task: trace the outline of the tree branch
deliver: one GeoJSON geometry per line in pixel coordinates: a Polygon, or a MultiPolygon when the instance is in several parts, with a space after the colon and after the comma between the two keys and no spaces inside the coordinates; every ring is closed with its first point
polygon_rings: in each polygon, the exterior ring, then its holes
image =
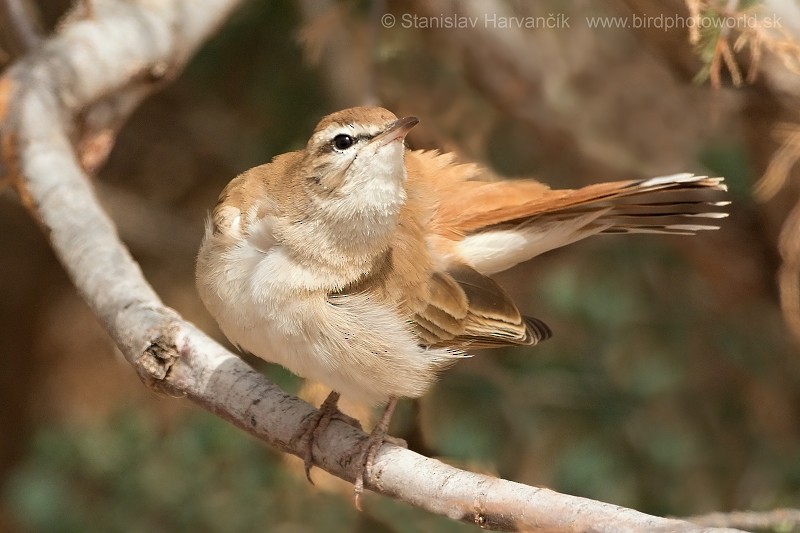
{"type": "MultiPolygon", "coordinates": [[[[74,20],[9,69],[0,81],[0,145],[2,160],[27,208],[45,230],[57,255],[75,285],[144,382],[158,391],[186,398],[285,452],[299,455],[303,452],[293,437],[314,408],[281,390],[161,302],[124,246],[107,214],[101,209],[74,147],[82,144],[72,137],[83,117],[97,112],[95,129],[119,124],[146,95],[153,91],[163,72],[178,73],[193,52],[239,2],[226,0],[177,0],[156,2],[127,0],[97,4],[92,20],[74,20]]],[[[459,470],[401,448],[385,445],[377,457],[367,488],[428,510],[489,529],[539,531],[702,531],[688,522],[656,517],[612,505],[459,470]]],[[[367,435],[335,420],[319,441],[313,462],[327,471],[350,482],[355,478],[359,455],[357,446],[367,435]]]]}
{"type": "Polygon", "coordinates": [[[36,14],[36,8],[30,0],[0,0],[0,27],[5,29],[7,45],[11,48],[11,52],[18,55],[28,51],[38,45],[41,41],[41,25],[36,14]]]}

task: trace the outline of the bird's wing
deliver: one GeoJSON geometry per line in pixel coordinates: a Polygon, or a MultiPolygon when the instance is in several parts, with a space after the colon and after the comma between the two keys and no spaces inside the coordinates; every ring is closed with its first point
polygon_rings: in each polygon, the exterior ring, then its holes
{"type": "Polygon", "coordinates": [[[488,348],[512,345],[533,345],[552,336],[550,329],[540,320],[522,315],[507,293],[492,279],[463,264],[449,266],[446,272],[436,272],[429,280],[430,296],[426,307],[417,312],[414,318],[417,332],[423,343],[433,347],[488,348]]]}

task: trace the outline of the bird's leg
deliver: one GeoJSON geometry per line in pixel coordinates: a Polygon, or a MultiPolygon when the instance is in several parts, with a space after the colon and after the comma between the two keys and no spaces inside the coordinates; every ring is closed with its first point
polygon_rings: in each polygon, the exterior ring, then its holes
{"type": "Polygon", "coordinates": [[[320,408],[302,423],[298,436],[300,440],[300,445],[304,452],[304,464],[306,477],[313,485],[313,482],[310,476],[310,471],[313,465],[313,454],[312,449],[313,445],[319,438],[327,428],[331,420],[335,418],[343,421],[361,430],[361,425],[358,420],[343,413],[338,408],[338,402],[340,395],[337,391],[332,391],[320,406],[320,408]]]}
{"type": "Polygon", "coordinates": [[[359,467],[354,486],[354,502],[357,509],[361,510],[360,501],[360,497],[363,492],[365,480],[370,474],[375,457],[380,449],[384,442],[390,442],[397,445],[405,447],[407,446],[404,440],[387,435],[391,419],[394,413],[398,399],[395,397],[391,397],[378,423],[374,428],[368,438],[364,443],[359,460],[359,467]]]}

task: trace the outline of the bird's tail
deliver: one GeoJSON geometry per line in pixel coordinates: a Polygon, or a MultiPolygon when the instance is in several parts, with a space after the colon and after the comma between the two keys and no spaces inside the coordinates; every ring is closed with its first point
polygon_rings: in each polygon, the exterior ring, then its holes
{"type": "Polygon", "coordinates": [[[636,233],[693,234],[699,231],[717,229],[716,220],[728,216],[721,208],[729,204],[722,195],[727,189],[722,178],[712,178],[685,173],[642,180],[623,181],[597,184],[573,190],[552,190],[534,181],[463,182],[461,194],[476,195],[473,199],[463,198],[460,205],[469,205],[470,209],[453,215],[446,225],[459,233],[460,238],[456,248],[462,259],[484,274],[499,272],[542,253],[600,233],[636,233]]]}

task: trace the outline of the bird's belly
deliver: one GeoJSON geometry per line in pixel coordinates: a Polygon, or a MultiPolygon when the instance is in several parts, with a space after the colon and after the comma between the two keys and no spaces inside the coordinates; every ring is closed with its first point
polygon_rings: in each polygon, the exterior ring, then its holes
{"type": "Polygon", "coordinates": [[[286,306],[280,315],[264,316],[249,323],[219,321],[225,335],[243,349],[263,359],[282,365],[298,376],[317,381],[353,400],[370,404],[379,404],[391,397],[417,397],[423,394],[437,377],[439,371],[460,356],[445,349],[429,349],[418,346],[416,339],[400,316],[387,306],[382,306],[361,295],[338,298],[335,304],[324,300],[295,301],[286,306]]]}
{"type": "Polygon", "coordinates": [[[282,365],[298,376],[315,380],[353,400],[371,404],[383,403],[391,396],[414,397],[421,395],[436,377],[437,361],[441,361],[443,355],[449,356],[445,350],[427,350],[418,346],[399,319],[389,328],[395,330],[387,336],[385,330],[389,313],[384,311],[383,316],[375,317],[375,309],[371,315],[376,321],[370,321],[370,314],[360,316],[357,321],[354,316],[341,316],[341,309],[328,303],[314,305],[323,309],[297,309],[304,306],[294,305],[279,317],[265,317],[244,327],[230,324],[221,325],[225,334],[243,349],[265,360],[282,365]]]}
{"type": "Polygon", "coordinates": [[[293,262],[277,245],[267,251],[244,247],[227,256],[228,265],[212,283],[200,287],[202,298],[227,337],[241,348],[265,360],[280,364],[299,376],[315,380],[356,401],[377,404],[391,397],[417,397],[423,394],[437,377],[438,372],[461,355],[446,349],[422,348],[396,303],[386,301],[368,292],[330,297],[326,288],[314,288],[313,284],[324,282],[319,272],[311,272],[293,262]]]}

